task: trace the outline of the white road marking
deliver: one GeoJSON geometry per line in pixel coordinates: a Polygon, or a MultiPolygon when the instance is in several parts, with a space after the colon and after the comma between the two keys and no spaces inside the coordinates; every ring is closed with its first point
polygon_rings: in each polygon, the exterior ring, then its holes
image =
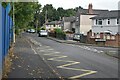
{"type": "Polygon", "coordinates": [[[46,49],[51,51],[55,49],[46,49]]]}
{"type": "Polygon", "coordinates": [[[74,46],[76,45],[72,45],[70,46],[74,46]]]}
{"type": "Polygon", "coordinates": [[[50,48],[46,48],[42,46],[43,47],[36,48],[39,50],[46,50],[50,48]]]}
{"type": "Polygon", "coordinates": [[[96,49],[92,48],[92,49],[86,46],[79,46],[80,48],[90,51],[99,53],[103,53],[105,51],[100,51],[96,49]]]}
{"type": "Polygon", "coordinates": [[[108,52],[115,53],[119,51],[117,51],[110,51],[108,52]]]}
{"type": "Polygon", "coordinates": [[[50,48],[50,46],[46,46],[44,47],[50,48]]]}
{"type": "Polygon", "coordinates": [[[61,53],[59,52],[53,52],[56,53],[61,53]]]}
{"type": "Polygon", "coordinates": [[[41,43],[37,42],[37,41],[32,39],[32,38],[29,37],[29,40],[36,45],[41,46],[42,46],[41,43]]]}
{"type": "Polygon", "coordinates": [[[30,42],[27,40],[28,44],[29,43],[31,48],[34,52],[34,54],[38,54],[37,53],[30,42]]]}
{"type": "Polygon", "coordinates": [[[32,47],[32,51],[33,50],[36,55],[37,53],[32,47]]]}
{"type": "Polygon", "coordinates": [[[39,52],[45,52],[45,50],[39,50],[39,52]]]}
{"type": "Polygon", "coordinates": [[[100,53],[103,53],[105,51],[100,51],[100,53]]]}
{"type": "Polygon", "coordinates": [[[51,53],[47,54],[42,54],[45,55],[51,55],[60,54],[58,53],[51,53]]]}

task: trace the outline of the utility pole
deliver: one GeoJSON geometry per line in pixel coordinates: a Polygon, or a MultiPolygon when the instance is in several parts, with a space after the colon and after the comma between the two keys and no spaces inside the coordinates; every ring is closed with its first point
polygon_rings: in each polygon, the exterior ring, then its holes
{"type": "Polygon", "coordinates": [[[15,11],[14,4],[14,0],[13,2],[13,43],[15,43],[15,18],[14,11],[15,11]]]}
{"type": "Polygon", "coordinates": [[[46,9],[45,16],[45,25],[46,27],[47,19],[47,11],[46,9]]]}
{"type": "Polygon", "coordinates": [[[37,34],[38,24],[38,20],[36,20],[36,32],[37,34]]]}

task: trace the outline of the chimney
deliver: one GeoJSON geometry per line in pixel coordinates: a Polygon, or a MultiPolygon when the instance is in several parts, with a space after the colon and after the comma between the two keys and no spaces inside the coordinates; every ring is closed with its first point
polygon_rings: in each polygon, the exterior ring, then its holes
{"type": "Polygon", "coordinates": [[[93,10],[92,7],[93,7],[91,2],[88,7],[88,14],[93,14],[93,10]]]}

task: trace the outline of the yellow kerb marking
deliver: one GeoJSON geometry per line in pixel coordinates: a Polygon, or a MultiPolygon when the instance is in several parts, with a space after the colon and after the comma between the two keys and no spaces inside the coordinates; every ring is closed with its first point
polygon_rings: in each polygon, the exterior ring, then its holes
{"type": "Polygon", "coordinates": [[[43,54],[49,56],[55,56],[52,58],[46,59],[48,60],[62,62],[67,62],[67,64],[61,65],[56,67],[58,68],[70,70],[76,71],[80,71],[85,72],[85,73],[78,75],[70,77],[68,78],[70,79],[74,79],[78,78],[89,75],[97,73],[97,71],[88,70],[84,69],[72,68],[68,67],[70,66],[80,64],[80,62],[75,61],[61,60],[59,59],[64,58],[68,57],[67,56],[59,55],[57,53],[53,53],[49,54],[43,54]],[[56,58],[56,56],[57,56],[57,57],[56,58]]]}

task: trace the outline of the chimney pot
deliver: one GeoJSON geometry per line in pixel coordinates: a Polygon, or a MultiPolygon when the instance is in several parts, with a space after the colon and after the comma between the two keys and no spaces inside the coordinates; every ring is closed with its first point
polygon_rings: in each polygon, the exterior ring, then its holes
{"type": "Polygon", "coordinates": [[[93,14],[93,8],[92,10],[93,6],[91,2],[88,7],[88,14],[93,14]]]}

